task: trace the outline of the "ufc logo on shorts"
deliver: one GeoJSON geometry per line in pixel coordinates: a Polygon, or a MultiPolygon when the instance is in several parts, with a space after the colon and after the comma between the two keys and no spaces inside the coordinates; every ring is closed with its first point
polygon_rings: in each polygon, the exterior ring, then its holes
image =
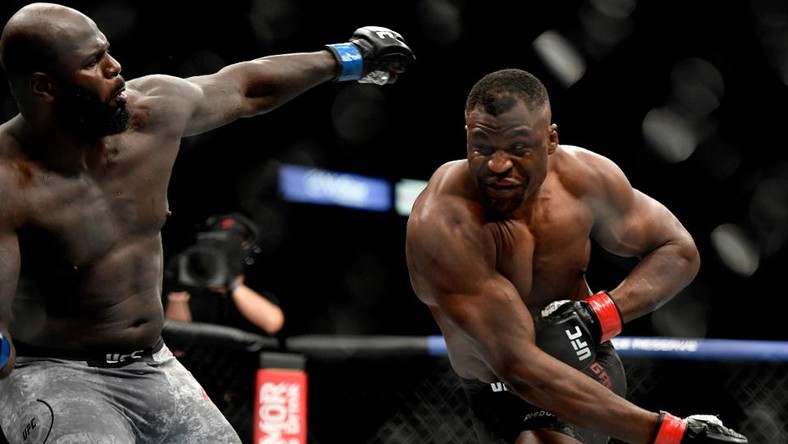
{"type": "Polygon", "coordinates": [[[32,430],[36,428],[38,425],[36,416],[30,420],[30,421],[25,427],[23,431],[23,440],[27,440],[28,436],[31,434],[32,430]]]}
{"type": "Polygon", "coordinates": [[[111,364],[123,362],[129,359],[137,359],[142,357],[142,351],[135,351],[128,354],[118,354],[116,353],[106,354],[105,358],[107,363],[111,364]]]}
{"type": "Polygon", "coordinates": [[[591,356],[591,352],[588,346],[587,342],[581,340],[582,334],[579,327],[575,326],[575,330],[574,334],[571,330],[565,330],[565,332],[580,361],[587,359],[591,356]]]}

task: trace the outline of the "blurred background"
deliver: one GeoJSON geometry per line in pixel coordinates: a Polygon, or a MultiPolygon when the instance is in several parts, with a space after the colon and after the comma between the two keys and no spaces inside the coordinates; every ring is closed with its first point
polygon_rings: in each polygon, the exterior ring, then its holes
{"type": "MultiPolygon", "coordinates": [[[[537,74],[549,88],[561,143],[580,145],[610,157],[624,169],[633,185],[668,205],[694,235],[704,260],[698,279],[664,308],[625,327],[624,334],[786,340],[785,313],[775,308],[787,294],[778,276],[788,271],[788,156],[783,132],[788,121],[788,10],[783,0],[713,1],[564,0],[545,2],[445,0],[405,0],[396,2],[251,0],[220,2],[103,0],[62,2],[88,13],[106,33],[127,80],[152,73],[188,76],[213,72],[229,63],[279,53],[320,50],[324,44],[345,42],[356,28],[367,25],[387,26],[403,34],[418,61],[396,84],[383,87],[346,83],[322,84],[270,114],[237,122],[205,135],[185,139],[170,183],[170,217],[162,232],[167,256],[176,254],[191,245],[206,218],[219,212],[240,211],[254,219],[262,231],[261,251],[246,273],[250,285],[277,293],[287,317],[284,334],[368,334],[425,335],[439,333],[430,315],[411,290],[404,259],[404,235],[409,200],[440,163],[465,156],[463,105],[472,84],[486,73],[505,67],[523,68],[537,74]]],[[[632,263],[597,250],[588,276],[594,288],[613,288],[632,263]]],[[[4,78],[0,85],[0,121],[17,113],[4,78]]],[[[2,0],[0,18],[3,22],[26,1],[2,0]]]]}

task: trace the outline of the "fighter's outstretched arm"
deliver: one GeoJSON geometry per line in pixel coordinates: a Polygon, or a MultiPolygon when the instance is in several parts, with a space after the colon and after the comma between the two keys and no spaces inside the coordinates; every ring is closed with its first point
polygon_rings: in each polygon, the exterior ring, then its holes
{"type": "Polygon", "coordinates": [[[173,88],[172,92],[161,89],[181,102],[177,108],[188,110],[184,136],[195,135],[221,126],[239,118],[253,116],[269,112],[319,84],[334,80],[382,84],[393,83],[415,61],[415,57],[400,34],[386,28],[368,26],[357,29],[346,43],[330,44],[318,51],[265,56],[257,59],[231,64],[212,74],[192,77],[183,82],[168,76],[153,76],[137,80],[132,84],[151,97],[159,95],[157,88],[173,88]]]}

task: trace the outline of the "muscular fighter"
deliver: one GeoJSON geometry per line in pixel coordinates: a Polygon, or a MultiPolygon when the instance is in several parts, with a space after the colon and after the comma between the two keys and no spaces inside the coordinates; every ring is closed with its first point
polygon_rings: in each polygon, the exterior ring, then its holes
{"type": "Polygon", "coordinates": [[[622,324],[659,308],[695,278],[701,261],[692,236],[665,206],[632,186],[622,170],[609,159],[581,147],[560,145],[547,91],[537,78],[523,70],[505,69],[484,76],[470,89],[465,108],[467,159],[446,162],[436,170],[415,203],[407,225],[406,254],[412,285],[418,298],[428,306],[444,336],[451,365],[462,380],[471,405],[475,430],[481,444],[606,443],[610,436],[631,443],[747,443],[747,438],[723,426],[718,418],[702,414],[680,418],[669,413],[647,411],[625,400],[625,371],[609,339],[621,332],[622,324]],[[592,239],[614,254],[641,258],[620,285],[607,291],[591,291],[585,277],[592,239]]]}
{"type": "Polygon", "coordinates": [[[168,215],[167,189],[182,137],[199,134],[242,118],[270,112],[305,91],[332,80],[369,82],[381,85],[394,82],[416,58],[398,33],[382,27],[366,27],[356,30],[348,42],[333,44],[316,51],[269,56],[228,65],[214,74],[183,78],[155,74],[127,81],[121,76],[121,64],[109,53],[110,43],[92,19],[74,9],[51,3],[35,3],[22,7],[7,21],[0,38],[0,59],[20,113],[0,126],[0,425],[11,444],[53,442],[106,443],[239,443],[238,435],[162,341],[162,244],[160,231],[168,215]]]}

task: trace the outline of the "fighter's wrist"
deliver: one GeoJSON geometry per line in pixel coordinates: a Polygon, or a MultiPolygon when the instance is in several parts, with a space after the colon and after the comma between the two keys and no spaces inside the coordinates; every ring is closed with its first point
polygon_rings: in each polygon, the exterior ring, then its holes
{"type": "Polygon", "coordinates": [[[338,65],[338,72],[334,81],[344,81],[357,80],[361,78],[363,74],[363,57],[357,46],[351,42],[339,43],[326,45],[327,49],[334,55],[338,65]]]}
{"type": "Polygon", "coordinates": [[[653,444],[680,444],[685,433],[687,426],[686,420],[675,416],[665,411],[660,411],[658,420],[655,431],[655,435],[653,440],[653,444]]]}
{"type": "Polygon", "coordinates": [[[600,291],[595,294],[584,299],[599,320],[600,334],[600,343],[604,342],[618,335],[623,330],[623,317],[617,305],[610,295],[605,291],[600,291]]]}

